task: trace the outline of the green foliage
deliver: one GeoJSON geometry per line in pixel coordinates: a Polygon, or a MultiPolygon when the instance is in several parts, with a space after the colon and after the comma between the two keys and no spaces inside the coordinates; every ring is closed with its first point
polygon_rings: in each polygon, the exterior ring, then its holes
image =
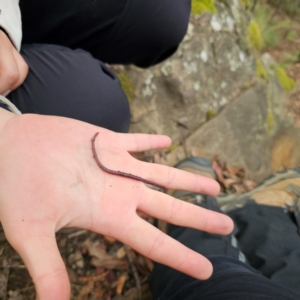
{"type": "Polygon", "coordinates": [[[291,30],[287,35],[286,39],[291,42],[295,41],[298,36],[297,32],[295,30],[291,30]]]}
{"type": "Polygon", "coordinates": [[[276,65],[275,69],[277,77],[283,89],[288,92],[294,89],[296,84],[294,80],[290,77],[288,75],[284,69],[278,65],[276,65]]]}
{"type": "Polygon", "coordinates": [[[214,5],[215,0],[192,0],[192,8],[191,10],[193,15],[197,15],[201,14],[205,12],[210,12],[215,13],[216,11],[216,9],[214,5]]]}
{"type": "Polygon", "coordinates": [[[254,20],[252,20],[249,25],[248,28],[247,34],[247,38],[249,46],[259,51],[260,51],[263,49],[264,45],[262,38],[260,29],[256,21],[254,20]]]}
{"type": "Polygon", "coordinates": [[[257,59],[256,62],[256,75],[258,78],[262,78],[263,79],[268,80],[268,75],[266,70],[261,60],[259,59],[257,59]]]}
{"type": "Polygon", "coordinates": [[[135,93],[135,89],[134,85],[131,80],[125,72],[118,72],[117,75],[120,81],[121,85],[122,88],[128,99],[128,100],[132,100],[133,97],[135,93]]]}
{"type": "Polygon", "coordinates": [[[273,8],[277,8],[279,7],[286,13],[290,16],[293,17],[297,17],[297,14],[299,17],[300,11],[300,1],[298,0],[268,0],[268,4],[269,3],[275,7],[273,8]]]}
{"type": "Polygon", "coordinates": [[[295,50],[297,51],[294,51],[290,54],[287,55],[280,61],[280,65],[283,65],[287,67],[292,64],[299,63],[300,61],[300,50],[295,50]]]}
{"type": "Polygon", "coordinates": [[[276,31],[271,25],[269,19],[270,21],[271,17],[272,13],[273,13],[271,8],[265,5],[259,5],[258,4],[254,13],[254,18],[256,21],[261,31],[262,40],[264,41],[264,45],[268,46],[266,47],[271,47],[275,45],[278,39],[278,35],[276,31]]]}
{"type": "MultiPolygon", "coordinates": [[[[257,23],[260,30],[262,39],[264,44],[267,48],[275,46],[279,41],[280,36],[283,31],[288,34],[293,31],[292,26],[291,20],[287,18],[280,19],[276,18],[276,8],[268,5],[262,1],[258,3],[254,12],[254,19],[257,23]]],[[[295,32],[290,35],[292,39],[295,32]]]]}

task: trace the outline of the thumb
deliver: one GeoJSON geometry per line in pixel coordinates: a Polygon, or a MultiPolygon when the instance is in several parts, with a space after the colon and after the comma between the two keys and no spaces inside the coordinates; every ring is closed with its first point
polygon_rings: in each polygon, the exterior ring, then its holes
{"type": "Polygon", "coordinates": [[[44,235],[23,238],[23,241],[18,241],[17,245],[12,244],[12,245],[20,255],[24,261],[32,278],[35,285],[38,298],[38,300],[70,300],[70,284],[65,265],[62,259],[57,246],[54,232],[48,236],[44,235]]]}

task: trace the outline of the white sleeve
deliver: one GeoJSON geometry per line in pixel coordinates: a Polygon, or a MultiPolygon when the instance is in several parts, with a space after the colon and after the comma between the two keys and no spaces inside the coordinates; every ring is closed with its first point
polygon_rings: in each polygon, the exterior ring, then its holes
{"type": "Polygon", "coordinates": [[[20,50],[21,44],[22,34],[22,30],[21,15],[19,5],[19,0],[0,0],[0,27],[2,27],[6,32],[7,33],[17,49],[20,50]]]}

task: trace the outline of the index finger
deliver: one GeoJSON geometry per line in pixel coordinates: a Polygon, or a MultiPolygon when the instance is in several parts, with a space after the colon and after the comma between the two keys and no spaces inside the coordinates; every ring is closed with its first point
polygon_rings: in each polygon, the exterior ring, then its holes
{"type": "Polygon", "coordinates": [[[136,169],[140,172],[140,176],[145,179],[154,182],[163,186],[169,189],[179,190],[183,190],[215,196],[220,192],[220,186],[215,180],[189,172],[174,168],[162,165],[136,161],[136,169]]]}
{"type": "Polygon", "coordinates": [[[168,148],[171,144],[171,138],[165,135],[143,134],[133,133],[135,134],[119,134],[119,138],[125,149],[129,152],[138,152],[156,149],[161,149],[168,148]]]}

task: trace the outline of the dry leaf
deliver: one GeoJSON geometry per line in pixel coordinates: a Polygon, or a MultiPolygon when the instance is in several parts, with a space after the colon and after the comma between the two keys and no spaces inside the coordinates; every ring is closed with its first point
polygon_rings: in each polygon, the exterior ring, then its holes
{"type": "Polygon", "coordinates": [[[238,175],[240,168],[238,167],[232,167],[226,166],[227,171],[232,174],[236,176],[238,175]]]}
{"type": "Polygon", "coordinates": [[[243,184],[247,191],[250,191],[254,189],[257,185],[257,183],[253,181],[249,180],[245,180],[244,179],[243,184]]]}
{"type": "Polygon", "coordinates": [[[235,184],[231,186],[235,189],[235,193],[237,194],[241,194],[246,192],[246,190],[242,184],[235,184]]]}
{"type": "Polygon", "coordinates": [[[145,261],[143,258],[143,256],[139,255],[138,255],[136,259],[136,263],[140,266],[144,268],[146,266],[145,261]]]}
{"type": "Polygon", "coordinates": [[[86,276],[78,277],[78,281],[83,282],[90,282],[103,281],[106,277],[108,273],[107,271],[106,273],[100,274],[102,275],[90,276],[86,276]]]}
{"type": "Polygon", "coordinates": [[[91,242],[87,242],[86,245],[90,256],[93,256],[91,263],[93,266],[106,268],[107,269],[117,269],[122,270],[127,268],[129,263],[125,260],[121,260],[112,256],[108,254],[105,250],[93,245],[91,242]]]}
{"type": "Polygon", "coordinates": [[[128,268],[129,263],[125,260],[120,260],[111,256],[106,254],[103,258],[100,259],[95,257],[92,258],[90,264],[96,267],[102,267],[108,269],[114,269],[123,270],[127,268],[128,268]]]}
{"type": "Polygon", "coordinates": [[[222,168],[218,161],[217,157],[216,156],[212,162],[212,167],[214,171],[216,174],[217,179],[220,183],[224,185],[223,183],[224,183],[223,169],[222,168]]]}
{"type": "Polygon", "coordinates": [[[110,244],[114,243],[116,240],[115,238],[108,236],[104,236],[106,235],[103,236],[106,241],[110,244]]]}
{"type": "Polygon", "coordinates": [[[126,252],[124,246],[120,248],[117,252],[116,257],[120,259],[124,258],[126,256],[126,252]]]}
{"type": "Polygon", "coordinates": [[[130,252],[130,254],[133,260],[135,260],[137,256],[134,250],[132,249],[128,246],[127,246],[130,252]]]}
{"type": "Polygon", "coordinates": [[[99,288],[98,290],[97,288],[97,290],[93,292],[93,298],[95,299],[102,298],[105,292],[104,290],[99,288]]]}
{"type": "Polygon", "coordinates": [[[223,170],[223,176],[225,176],[227,178],[239,180],[240,178],[237,176],[225,170],[223,170]]]}
{"type": "Polygon", "coordinates": [[[153,263],[149,258],[145,257],[144,256],[145,263],[149,271],[152,272],[154,265],[153,263]]]}
{"type": "Polygon", "coordinates": [[[127,279],[127,276],[123,275],[119,277],[117,282],[116,293],[117,295],[121,295],[123,290],[124,285],[127,279]]]}
{"type": "Polygon", "coordinates": [[[226,178],[228,179],[224,179],[223,183],[225,188],[228,189],[235,184],[241,183],[240,182],[240,180],[238,179],[226,178]]]}
{"type": "Polygon", "coordinates": [[[112,270],[110,271],[109,272],[106,277],[108,283],[111,284],[115,283],[117,280],[117,278],[114,272],[112,270]]]}
{"type": "Polygon", "coordinates": [[[237,174],[237,176],[243,179],[246,177],[246,173],[244,169],[242,168],[240,168],[237,174]]]}
{"type": "Polygon", "coordinates": [[[77,300],[88,300],[88,296],[93,289],[94,287],[94,283],[93,281],[89,281],[88,284],[83,287],[80,292],[76,299],[77,300]]]}

